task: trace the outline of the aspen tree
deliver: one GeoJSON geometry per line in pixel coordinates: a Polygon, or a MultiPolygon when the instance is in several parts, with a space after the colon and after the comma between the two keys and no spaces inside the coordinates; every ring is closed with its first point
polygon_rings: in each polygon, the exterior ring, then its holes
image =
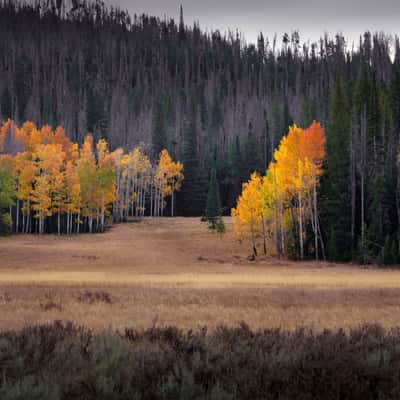
{"type": "Polygon", "coordinates": [[[108,152],[106,140],[100,140],[96,146],[98,158],[97,177],[97,183],[99,192],[100,224],[100,229],[104,231],[105,218],[108,213],[108,207],[115,199],[115,184],[113,166],[113,155],[108,152]]]}
{"type": "Polygon", "coordinates": [[[258,174],[253,173],[249,181],[243,185],[243,190],[238,200],[237,207],[232,210],[234,229],[237,235],[247,237],[250,241],[252,246],[253,256],[257,257],[257,237],[260,232],[260,224],[262,220],[262,204],[261,191],[262,179],[258,174]]]}
{"type": "Polygon", "coordinates": [[[10,120],[0,127],[0,142],[3,149],[5,144],[18,143],[16,155],[7,155],[15,167],[12,174],[15,182],[16,202],[10,209],[10,217],[14,208],[15,221],[14,228],[15,232],[32,232],[45,233],[47,229],[51,232],[56,225],[57,234],[87,231],[104,231],[106,219],[112,206],[114,220],[119,221],[126,220],[130,214],[140,217],[144,216],[150,200],[149,215],[162,215],[166,197],[172,196],[172,215],[174,204],[173,196],[175,191],[179,190],[183,179],[181,162],[174,162],[166,150],[161,152],[159,162],[152,167],[149,157],[138,147],[125,154],[121,148],[110,153],[106,140],[100,139],[94,147],[93,136],[88,133],[81,147],[71,141],[60,126],[53,130],[50,126],[46,125],[39,129],[32,123],[27,120],[20,128],[10,120]],[[22,223],[19,221],[22,213],[22,223]]]}
{"type": "Polygon", "coordinates": [[[13,224],[11,211],[15,201],[15,197],[16,191],[14,175],[15,165],[15,161],[12,156],[8,155],[0,155],[0,234],[9,233],[12,229],[13,224]],[[3,214],[2,211],[3,208],[7,208],[10,210],[10,214],[3,214]]]}
{"type": "MultiPolygon", "coordinates": [[[[288,210],[292,215],[292,221],[297,227],[299,246],[299,258],[304,258],[304,246],[307,224],[311,223],[314,234],[315,255],[318,259],[319,240],[323,250],[323,244],[320,235],[317,201],[317,189],[319,185],[319,180],[323,172],[322,166],[325,156],[325,139],[323,130],[318,123],[313,122],[309,128],[304,130],[295,125],[289,128],[289,134],[282,139],[280,144],[274,155],[275,161],[270,163],[265,177],[259,180],[259,190],[257,186],[257,175],[253,175],[248,184],[244,185],[242,194],[239,198],[237,208],[232,211],[236,231],[239,235],[246,236],[246,229],[256,233],[257,220],[252,217],[255,209],[261,208],[259,215],[259,229],[263,237],[265,253],[267,240],[273,233],[278,255],[285,254],[285,231],[289,228],[288,221],[288,210]],[[259,198],[256,193],[257,189],[260,193],[259,198]],[[253,187],[249,183],[253,181],[253,187]]],[[[254,239],[257,235],[251,234],[254,249],[254,239]]]]}

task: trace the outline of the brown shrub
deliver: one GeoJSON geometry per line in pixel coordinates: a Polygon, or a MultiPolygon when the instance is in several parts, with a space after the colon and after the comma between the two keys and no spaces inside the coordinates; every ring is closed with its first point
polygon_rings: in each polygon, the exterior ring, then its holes
{"type": "Polygon", "coordinates": [[[46,311],[50,311],[55,310],[62,311],[62,305],[61,300],[57,299],[56,295],[55,295],[51,292],[46,292],[43,300],[39,302],[41,310],[46,311]]]}
{"type": "Polygon", "coordinates": [[[77,297],[78,302],[88,304],[102,303],[111,304],[112,302],[111,296],[108,292],[102,291],[90,291],[86,290],[78,295],[78,299],[77,297]]]}
{"type": "Polygon", "coordinates": [[[343,330],[327,331],[317,334],[309,330],[285,331],[279,330],[252,331],[245,323],[234,329],[222,327],[210,334],[205,328],[196,332],[184,331],[174,327],[162,328],[153,327],[145,331],[129,329],[123,332],[98,334],[73,324],[57,322],[53,324],[27,328],[17,332],[0,333],[0,364],[3,376],[0,382],[0,399],[18,398],[91,399],[252,399],[294,399],[355,400],[400,399],[400,329],[385,330],[377,325],[360,327],[347,333],[343,330]]]}

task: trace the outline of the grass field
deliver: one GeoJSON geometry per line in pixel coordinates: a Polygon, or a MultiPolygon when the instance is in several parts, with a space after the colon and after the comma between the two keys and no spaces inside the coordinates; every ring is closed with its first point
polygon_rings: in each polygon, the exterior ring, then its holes
{"type": "Polygon", "coordinates": [[[16,236],[0,239],[0,330],[17,329],[27,325],[57,320],[70,320],[98,330],[110,327],[118,330],[128,326],[144,328],[154,325],[176,325],[183,328],[195,328],[206,325],[212,328],[220,324],[235,325],[243,321],[253,328],[272,327],[293,328],[304,326],[319,330],[324,328],[353,327],[365,323],[379,323],[386,327],[400,325],[400,270],[371,268],[317,262],[293,262],[265,259],[252,262],[247,259],[247,245],[238,243],[232,236],[230,221],[226,219],[227,233],[222,238],[212,233],[197,219],[147,219],[143,222],[117,225],[105,234],[66,237],[48,236],[16,236]]]}

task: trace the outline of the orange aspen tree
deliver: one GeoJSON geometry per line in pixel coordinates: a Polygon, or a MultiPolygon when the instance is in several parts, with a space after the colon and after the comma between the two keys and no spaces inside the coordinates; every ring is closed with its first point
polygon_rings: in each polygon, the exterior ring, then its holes
{"type": "Polygon", "coordinates": [[[46,217],[51,215],[51,189],[49,180],[46,174],[47,161],[48,155],[47,156],[48,146],[46,145],[38,145],[33,155],[35,165],[37,174],[35,178],[34,187],[32,193],[32,208],[35,212],[34,216],[37,222],[36,229],[37,233],[42,234],[44,233],[46,217]]]}
{"type": "Polygon", "coordinates": [[[174,203],[174,192],[180,189],[183,176],[181,163],[173,161],[166,150],[161,153],[158,165],[152,166],[148,156],[143,153],[139,147],[126,154],[120,148],[110,153],[106,140],[101,140],[94,146],[92,134],[88,134],[81,147],[71,141],[60,126],[53,130],[48,124],[39,129],[29,120],[19,127],[9,119],[0,126],[0,152],[6,152],[15,165],[12,176],[15,180],[16,203],[13,207],[16,220],[14,226],[15,231],[44,233],[48,227],[51,232],[55,225],[58,233],[64,232],[69,233],[85,230],[91,232],[104,230],[106,219],[112,206],[114,220],[119,221],[126,220],[130,214],[143,217],[150,199],[150,215],[163,215],[165,197],[172,196],[172,215],[174,203]]]}
{"type": "Polygon", "coordinates": [[[32,158],[32,154],[28,152],[25,152],[16,154],[16,169],[17,191],[17,203],[18,201],[17,214],[20,200],[22,203],[21,212],[22,210],[22,233],[30,233],[32,229],[32,222],[31,220],[32,216],[33,190],[35,182],[36,182],[37,168],[32,158]]]}
{"type": "Polygon", "coordinates": [[[36,212],[35,216],[38,220],[38,230],[40,234],[44,233],[45,226],[44,225],[46,217],[50,216],[55,212],[58,216],[58,231],[60,234],[60,217],[62,209],[63,193],[64,179],[62,170],[64,162],[65,155],[62,151],[60,145],[47,144],[43,144],[37,146],[33,157],[38,175],[35,182],[33,193],[33,208],[36,212]]]}
{"type": "Polygon", "coordinates": [[[50,193],[52,205],[51,213],[57,215],[57,233],[61,235],[61,215],[65,210],[65,200],[66,196],[65,187],[65,155],[61,144],[49,144],[49,149],[50,153],[49,168],[46,172],[50,185],[50,193]]]}
{"type": "Polygon", "coordinates": [[[308,170],[310,174],[309,183],[312,188],[312,210],[311,214],[312,218],[312,226],[314,233],[315,259],[319,258],[319,250],[318,240],[320,241],[323,254],[325,258],[324,246],[321,235],[319,235],[320,228],[319,225],[319,220],[317,198],[317,190],[319,186],[319,180],[323,173],[323,163],[326,157],[326,141],[324,132],[321,126],[318,122],[314,121],[313,122],[310,127],[305,132],[305,150],[306,156],[311,165],[308,170]]]}
{"type": "Polygon", "coordinates": [[[250,232],[254,249],[254,239],[261,230],[263,236],[265,249],[266,239],[273,235],[278,255],[283,255],[285,251],[285,233],[294,223],[298,233],[300,259],[304,257],[304,246],[307,224],[311,223],[314,235],[315,256],[318,258],[319,241],[323,252],[324,247],[319,231],[317,197],[317,192],[320,178],[323,172],[322,166],[325,156],[325,138],[323,128],[315,121],[309,128],[304,130],[295,125],[289,128],[289,133],[282,140],[274,155],[274,160],[269,166],[265,177],[261,179],[259,184],[260,198],[257,194],[257,178],[254,174],[249,182],[244,185],[242,194],[239,198],[237,208],[232,210],[235,229],[239,235],[246,236],[250,232]],[[261,207],[260,215],[254,212],[261,207]],[[253,216],[258,215],[259,220],[253,216]],[[249,185],[253,181],[253,186],[249,185]],[[290,223],[290,214],[292,222],[290,223]]]}
{"type": "MultiPolygon", "coordinates": [[[[304,241],[306,222],[311,218],[313,223],[315,236],[317,237],[317,229],[316,217],[312,216],[316,213],[316,191],[322,171],[322,165],[325,155],[325,141],[323,131],[319,124],[314,122],[307,131],[295,126],[290,127],[288,135],[282,139],[280,146],[274,155],[277,165],[277,172],[290,204],[297,204],[296,208],[292,207],[292,211],[297,214],[300,258],[304,258],[304,241]],[[314,207],[310,208],[313,201],[314,207]]],[[[315,243],[319,242],[317,238],[315,243]]],[[[317,251],[318,244],[315,250],[317,251]]]]}

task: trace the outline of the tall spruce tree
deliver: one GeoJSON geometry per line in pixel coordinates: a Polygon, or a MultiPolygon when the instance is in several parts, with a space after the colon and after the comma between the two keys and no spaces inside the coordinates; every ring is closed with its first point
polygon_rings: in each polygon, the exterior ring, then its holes
{"type": "Polygon", "coordinates": [[[167,139],[165,123],[166,123],[166,114],[165,110],[166,106],[163,97],[154,102],[154,105],[152,129],[152,141],[154,157],[158,157],[160,152],[167,147],[167,139]]]}
{"type": "Polygon", "coordinates": [[[183,139],[182,160],[184,168],[184,172],[185,178],[183,182],[182,189],[179,195],[181,199],[179,202],[182,208],[178,209],[182,215],[189,216],[200,216],[204,211],[204,205],[206,200],[207,190],[207,179],[205,175],[205,171],[200,162],[197,150],[197,138],[196,134],[197,128],[197,112],[195,100],[192,98],[190,108],[186,114],[184,121],[183,132],[183,139]]]}
{"type": "Polygon", "coordinates": [[[252,122],[250,122],[248,126],[248,135],[247,139],[244,144],[243,159],[243,163],[242,167],[243,173],[243,182],[249,179],[250,175],[254,172],[263,172],[263,159],[261,151],[262,149],[254,135],[252,122]]]}
{"type": "Polygon", "coordinates": [[[349,260],[351,257],[352,246],[351,241],[351,213],[350,150],[351,128],[351,116],[347,98],[341,86],[341,82],[338,78],[336,82],[335,92],[332,100],[327,131],[327,158],[325,164],[325,174],[322,181],[323,205],[323,228],[327,241],[328,257],[333,260],[349,260]]]}
{"type": "Polygon", "coordinates": [[[8,120],[6,119],[12,118],[12,98],[10,92],[7,87],[6,87],[1,95],[0,102],[0,117],[4,120],[8,120]]]}
{"type": "Polygon", "coordinates": [[[370,83],[370,88],[367,99],[368,101],[368,149],[367,153],[369,158],[368,167],[367,207],[366,214],[368,218],[366,222],[368,228],[367,232],[367,245],[371,254],[379,256],[376,260],[380,262],[379,258],[385,243],[386,237],[384,224],[385,220],[384,216],[385,206],[384,198],[385,194],[385,156],[384,152],[385,132],[382,125],[383,121],[383,112],[382,107],[381,94],[378,89],[375,75],[374,73],[370,83]]]}
{"type": "Polygon", "coordinates": [[[221,218],[221,204],[219,188],[216,169],[214,166],[211,170],[209,185],[207,197],[207,201],[205,213],[205,216],[210,225],[211,229],[215,229],[218,219],[221,218]]]}
{"type": "MultiPolygon", "coordinates": [[[[399,42],[397,42],[397,49],[395,62],[393,67],[394,77],[391,93],[391,102],[393,109],[393,128],[395,135],[396,139],[393,144],[396,149],[396,153],[400,153],[400,51],[399,42]]],[[[400,254],[400,157],[396,157],[396,162],[394,165],[394,169],[396,190],[395,190],[397,222],[396,236],[397,246],[397,254],[400,254]]]]}

